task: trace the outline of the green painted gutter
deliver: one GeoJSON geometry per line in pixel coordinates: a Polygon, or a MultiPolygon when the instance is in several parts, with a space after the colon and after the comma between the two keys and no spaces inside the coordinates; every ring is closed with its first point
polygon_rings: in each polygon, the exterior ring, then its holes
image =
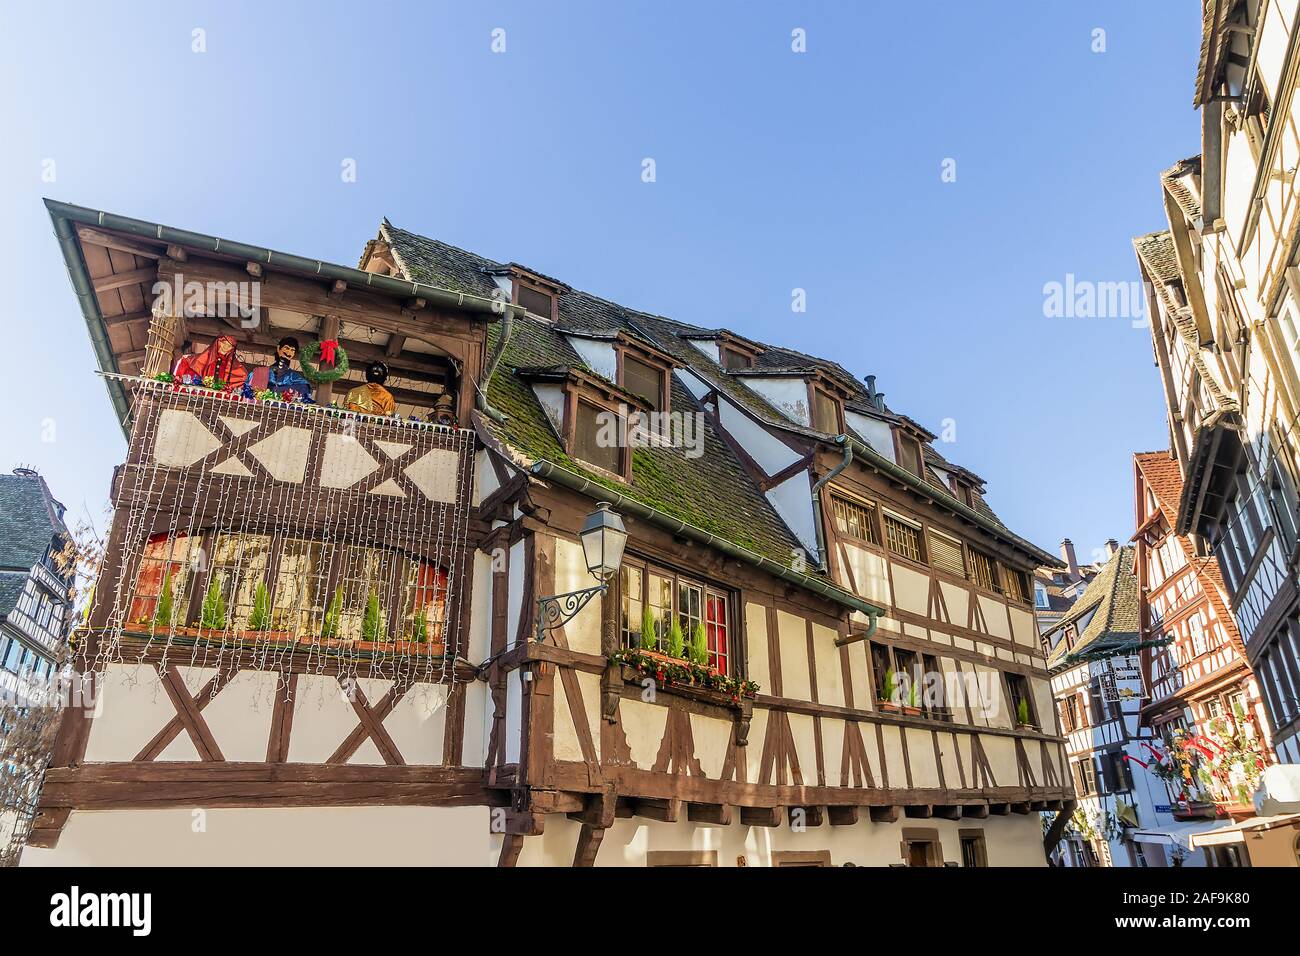
{"type": "Polygon", "coordinates": [[[996,525],[986,517],[952,496],[941,491],[882,455],[873,448],[854,437],[846,435],[837,437],[834,441],[839,442],[841,437],[846,438],[856,455],[864,460],[867,465],[914,489],[938,505],[969,521],[1004,542],[1034,557],[1040,565],[1056,568],[1064,568],[1064,562],[1006,529],[996,525]]]}
{"type": "Polygon", "coordinates": [[[698,542],[840,604],[869,616],[871,632],[875,629],[877,621],[886,611],[824,580],[802,573],[624,495],[619,492],[546,460],[538,460],[529,470],[537,477],[558,484],[598,501],[608,501],[617,509],[655,524],[674,534],[698,542]]]}

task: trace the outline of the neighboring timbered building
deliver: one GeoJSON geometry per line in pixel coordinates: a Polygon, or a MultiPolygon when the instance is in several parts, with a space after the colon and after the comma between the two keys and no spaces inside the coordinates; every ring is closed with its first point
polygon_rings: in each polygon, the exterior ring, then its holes
{"type": "Polygon", "coordinates": [[[1067,613],[1043,636],[1059,720],[1068,742],[1069,769],[1078,801],[1059,851],[1059,864],[1072,867],[1168,865],[1162,851],[1143,844],[1143,830],[1157,823],[1151,780],[1142,776],[1134,759],[1145,763],[1144,744],[1151,735],[1141,727],[1142,679],[1138,664],[1140,639],[1138,582],[1134,572],[1134,547],[1118,548],[1067,613]]]}
{"type": "Polygon", "coordinates": [[[68,618],[70,611],[70,573],[56,560],[68,540],[63,518],[64,506],[54,498],[42,477],[30,468],[18,468],[10,475],[0,475],[0,696],[27,698],[29,685],[46,682],[67,652],[68,618]]]}
{"type": "MultiPolygon", "coordinates": [[[[1033,613],[1032,569],[1058,562],[1006,528],[985,503],[981,478],[937,454],[930,434],[834,363],[618,306],[519,265],[486,259],[383,223],[356,270],[51,202],[55,226],[130,448],[111,486],[116,519],[80,659],[104,697],[99,711],[67,714],[27,862],[309,862],[347,850],[350,862],[618,865],[1043,865],[1042,812],[1069,815],[1073,798],[1033,613]],[[306,405],[242,401],[141,377],[226,334],[247,362],[266,364],[284,332],[337,341],[357,368],[379,356],[400,379],[396,420],[306,405]],[[552,616],[543,599],[593,587],[579,533],[599,502],[609,502],[629,532],[620,568],[600,597],[552,616]],[[240,293],[251,279],[259,302],[233,317],[208,302],[149,308],[155,279],[240,293]],[[426,423],[448,395],[456,424],[426,423]],[[664,658],[686,636],[697,662],[664,658]]],[[[315,393],[322,406],[338,393],[325,382],[315,393]]]]}

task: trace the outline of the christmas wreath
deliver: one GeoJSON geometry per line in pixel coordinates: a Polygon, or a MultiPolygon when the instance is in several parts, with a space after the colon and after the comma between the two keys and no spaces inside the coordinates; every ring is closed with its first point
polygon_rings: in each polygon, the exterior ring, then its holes
{"type": "Polygon", "coordinates": [[[335,339],[309,343],[302,351],[300,358],[303,376],[313,384],[318,385],[337,381],[348,373],[349,367],[347,353],[335,339]]]}

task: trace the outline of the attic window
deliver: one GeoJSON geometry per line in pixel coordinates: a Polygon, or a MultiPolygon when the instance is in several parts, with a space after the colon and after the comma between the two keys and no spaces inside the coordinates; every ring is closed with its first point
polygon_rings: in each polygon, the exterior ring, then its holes
{"type": "Polygon", "coordinates": [[[896,429],[895,431],[897,456],[899,465],[914,475],[923,476],[922,457],[920,442],[911,435],[896,429]]]}
{"type": "Polygon", "coordinates": [[[727,346],[721,346],[720,351],[721,365],[728,370],[732,370],[750,368],[754,368],[754,357],[727,346]]]}
{"type": "Polygon", "coordinates": [[[644,400],[651,411],[668,412],[671,405],[671,376],[673,365],[673,358],[639,339],[620,334],[614,346],[617,357],[617,384],[627,392],[644,400]]]}
{"type": "Polygon", "coordinates": [[[664,370],[625,353],[622,362],[622,386],[628,391],[645,399],[653,410],[663,410],[666,374],[664,370]]]}
{"type": "Polygon", "coordinates": [[[817,387],[812,387],[812,427],[816,430],[827,434],[838,435],[843,432],[841,421],[840,403],[833,395],[817,387]]]}
{"type": "Polygon", "coordinates": [[[534,287],[517,282],[515,299],[517,304],[522,305],[528,313],[548,321],[553,321],[555,317],[555,300],[552,295],[534,287]]]}
{"type": "Polygon", "coordinates": [[[575,402],[570,446],[573,457],[614,474],[623,474],[623,443],[609,440],[613,430],[609,428],[606,416],[616,413],[585,400],[578,398],[575,402]]]}

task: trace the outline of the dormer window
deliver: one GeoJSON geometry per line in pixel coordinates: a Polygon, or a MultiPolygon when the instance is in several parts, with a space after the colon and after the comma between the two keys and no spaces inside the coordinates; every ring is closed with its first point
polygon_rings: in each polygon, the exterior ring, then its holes
{"type": "Polygon", "coordinates": [[[525,284],[517,283],[515,300],[517,304],[522,305],[529,314],[547,321],[554,321],[555,315],[555,297],[549,293],[525,284]]]}
{"type": "Polygon", "coordinates": [[[720,363],[727,371],[754,367],[755,359],[753,355],[742,352],[723,344],[720,348],[720,363]]]}
{"type": "Polygon", "coordinates": [[[914,436],[896,428],[895,434],[897,458],[898,464],[912,474],[923,477],[923,462],[921,444],[914,436]]]}
{"type": "Polygon", "coordinates": [[[842,407],[838,398],[820,387],[812,386],[812,427],[816,430],[827,434],[838,435],[843,433],[842,420],[842,407]]]}
{"type": "Polygon", "coordinates": [[[664,401],[666,371],[625,353],[622,362],[623,387],[646,400],[654,410],[659,410],[664,401]]]}
{"type": "Polygon", "coordinates": [[[614,344],[617,360],[617,384],[626,391],[643,400],[650,411],[669,412],[671,403],[671,375],[674,361],[671,356],[638,339],[620,333],[614,344]]]}
{"type": "Polygon", "coordinates": [[[624,449],[620,446],[627,443],[615,440],[622,430],[622,422],[611,427],[609,416],[617,414],[613,410],[599,406],[583,399],[577,399],[574,406],[574,418],[571,445],[572,456],[613,474],[623,474],[622,459],[624,449]]]}

